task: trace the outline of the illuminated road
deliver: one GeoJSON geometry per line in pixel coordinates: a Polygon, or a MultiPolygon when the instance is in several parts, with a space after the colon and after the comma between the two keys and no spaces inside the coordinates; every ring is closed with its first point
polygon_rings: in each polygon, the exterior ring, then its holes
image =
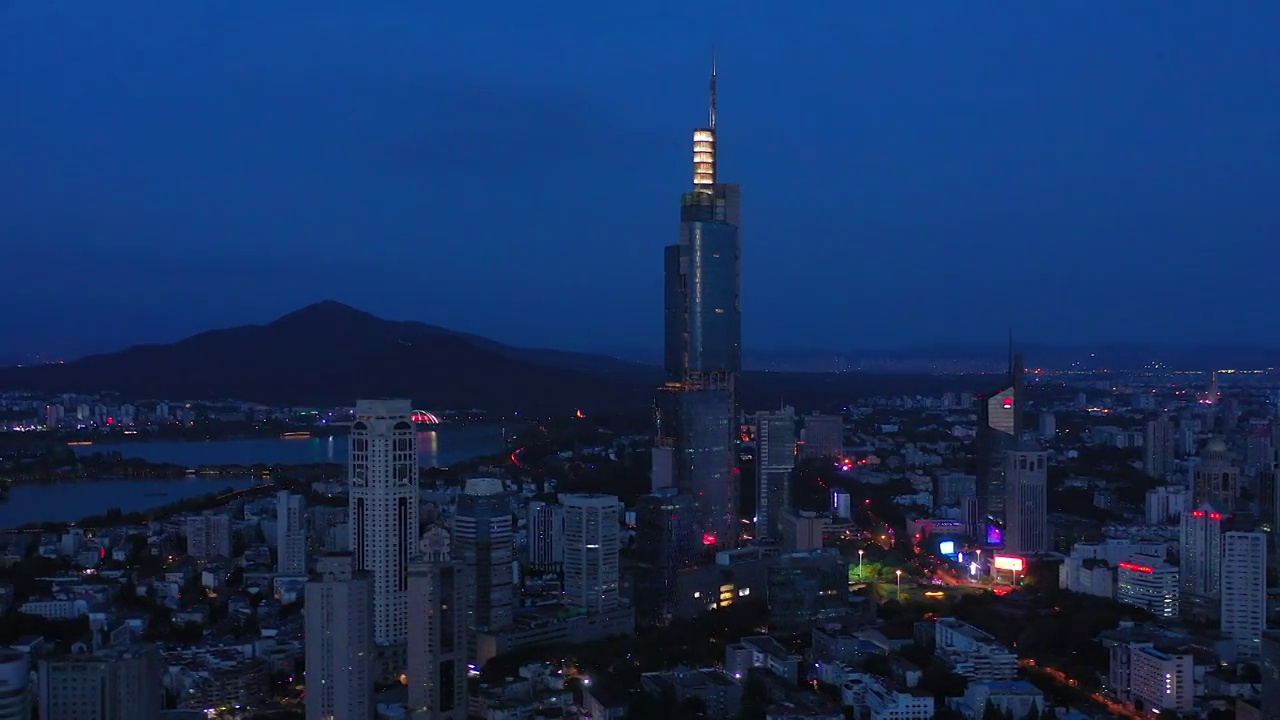
{"type": "MultiPolygon", "coordinates": [[[[1061,671],[1054,668],[1037,665],[1033,659],[1020,659],[1019,664],[1026,671],[1039,674],[1052,680],[1057,684],[1079,691],[1083,691],[1078,682],[1061,671]]],[[[1114,715],[1129,718],[1133,720],[1149,720],[1143,714],[1136,712],[1129,706],[1124,705],[1100,692],[1093,692],[1089,696],[1093,701],[1104,707],[1114,715]]]]}

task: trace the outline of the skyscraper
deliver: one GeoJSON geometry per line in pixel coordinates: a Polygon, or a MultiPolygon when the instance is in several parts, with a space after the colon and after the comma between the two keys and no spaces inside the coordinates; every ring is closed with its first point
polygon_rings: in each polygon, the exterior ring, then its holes
{"type": "Polygon", "coordinates": [[[1221,573],[1224,524],[1229,518],[1210,503],[1203,503],[1190,512],[1182,512],[1180,541],[1181,547],[1180,584],[1183,610],[1192,609],[1194,600],[1218,599],[1221,595],[1221,573]]]}
{"type": "Polygon", "coordinates": [[[716,69],[712,63],[708,125],[693,132],[693,189],[682,195],[679,242],[665,247],[664,358],[667,385],[659,391],[656,406],[658,422],[654,474],[696,499],[702,538],[710,545],[736,545],[737,483],[735,423],[737,416],[736,381],[741,369],[740,240],[741,215],[740,188],[719,183],[716,126],[716,69]]]}
{"type": "Polygon", "coordinates": [[[419,556],[410,564],[409,575],[411,621],[409,627],[407,658],[408,704],[411,720],[463,720],[467,713],[466,679],[467,675],[466,644],[465,585],[462,565],[451,559],[449,534],[442,529],[436,528],[423,535],[419,556]]]}
{"type": "Polygon", "coordinates": [[[529,567],[542,570],[559,567],[564,561],[564,508],[557,504],[538,501],[532,501],[527,504],[526,517],[527,553],[529,567]]]}
{"type": "Polygon", "coordinates": [[[1006,552],[1024,554],[1039,554],[1049,550],[1049,540],[1047,528],[1047,453],[1042,451],[1012,451],[1007,454],[1006,487],[1007,501],[1005,505],[1006,523],[1004,538],[1006,552]]]}
{"type": "Polygon", "coordinates": [[[1021,422],[1022,411],[1020,405],[1023,399],[1023,363],[1021,355],[1014,354],[1011,347],[1008,374],[1002,388],[989,396],[980,398],[978,423],[975,439],[975,450],[977,457],[978,496],[981,501],[981,510],[989,517],[1000,522],[1004,521],[1005,485],[1005,473],[1007,466],[1007,452],[1017,450],[1022,431],[1021,422]]]}
{"type": "Polygon", "coordinates": [[[307,566],[306,559],[307,544],[306,513],[305,497],[282,490],[277,494],[277,572],[283,575],[296,576],[305,575],[307,566]]]}
{"type": "Polygon", "coordinates": [[[784,407],[776,411],[755,413],[754,421],[756,432],[757,454],[756,460],[757,478],[756,538],[760,539],[780,537],[778,518],[781,511],[790,507],[791,495],[791,474],[795,465],[796,441],[796,417],[793,407],[784,407]]]}
{"type": "Polygon", "coordinates": [[[619,499],[609,494],[560,494],[559,499],[564,508],[564,589],[563,598],[566,605],[585,609],[590,612],[601,612],[613,609],[619,602],[619,499]]]}
{"type": "Polygon", "coordinates": [[[1262,655],[1262,639],[1266,624],[1266,535],[1260,532],[1228,532],[1223,535],[1221,595],[1221,632],[1235,641],[1238,656],[1242,659],[1258,660],[1262,655]]]}
{"type": "Polygon", "coordinates": [[[225,514],[207,514],[186,518],[186,535],[188,546],[187,554],[196,559],[205,560],[217,558],[230,558],[232,554],[231,519],[225,514]]]}
{"type": "MultiPolygon", "coordinates": [[[[512,624],[514,608],[514,579],[513,575],[514,543],[511,494],[505,490],[502,480],[491,478],[474,478],[466,481],[463,493],[458,496],[456,511],[453,519],[452,557],[465,567],[465,607],[470,640],[474,640],[476,633],[497,633],[508,629],[512,624]]],[[[469,650],[468,661],[474,663],[480,658],[473,647],[469,650]]]]}
{"type": "Polygon", "coordinates": [[[1174,434],[1172,424],[1168,415],[1162,414],[1157,419],[1146,422],[1144,437],[1144,472],[1150,477],[1160,479],[1164,478],[1169,471],[1174,449],[1174,434]]]}
{"type": "Polygon", "coordinates": [[[356,570],[354,558],[347,553],[319,557],[316,562],[315,574],[305,589],[306,621],[305,636],[306,684],[306,715],[308,719],[349,718],[356,720],[369,720],[374,713],[374,582],[369,573],[356,570]]]}
{"type": "Polygon", "coordinates": [[[349,439],[349,529],[356,570],[369,572],[373,576],[375,640],[379,645],[397,645],[405,642],[408,628],[408,562],[418,540],[419,506],[418,449],[410,401],[401,399],[359,400],[349,439]]]}

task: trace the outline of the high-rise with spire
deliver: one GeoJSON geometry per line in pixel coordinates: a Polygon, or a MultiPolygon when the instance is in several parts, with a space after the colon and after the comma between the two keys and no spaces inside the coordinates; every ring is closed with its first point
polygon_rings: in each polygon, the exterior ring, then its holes
{"type": "Polygon", "coordinates": [[[672,486],[694,498],[699,511],[697,522],[702,544],[719,547],[736,545],[738,480],[735,454],[736,384],[741,368],[740,241],[741,211],[739,186],[719,182],[717,132],[717,70],[713,55],[710,84],[707,126],[693,130],[693,188],[682,195],[679,242],[665,247],[664,347],[666,383],[659,391],[656,405],[658,450],[654,455],[655,487],[672,486]]]}
{"type": "Polygon", "coordinates": [[[975,438],[978,502],[975,507],[982,517],[965,519],[981,529],[987,517],[1001,524],[1005,521],[1006,480],[1008,452],[1018,450],[1022,431],[1022,414],[1024,366],[1021,354],[1015,353],[1011,335],[1007,376],[999,390],[980,399],[978,425],[975,438]]]}

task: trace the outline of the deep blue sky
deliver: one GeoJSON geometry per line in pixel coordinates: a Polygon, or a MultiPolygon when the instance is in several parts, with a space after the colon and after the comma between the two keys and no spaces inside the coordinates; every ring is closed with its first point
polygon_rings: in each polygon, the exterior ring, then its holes
{"type": "Polygon", "coordinates": [[[396,319],[417,319],[521,344],[589,349],[660,345],[661,247],[676,238],[678,196],[689,184],[690,129],[703,122],[710,47],[719,47],[722,177],[744,186],[744,333],[748,349],[888,347],[954,341],[999,343],[1010,326],[1027,340],[1072,343],[1118,340],[1270,342],[1280,302],[1272,286],[1279,263],[1280,2],[1137,2],[624,2],[237,0],[0,0],[0,349],[69,350],[173,339],[210,327],[261,321],[329,297],[396,319]]]}

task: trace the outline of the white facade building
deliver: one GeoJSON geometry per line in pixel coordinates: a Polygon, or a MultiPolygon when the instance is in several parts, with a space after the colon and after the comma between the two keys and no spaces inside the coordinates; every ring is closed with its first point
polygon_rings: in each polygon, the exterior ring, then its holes
{"type": "Polygon", "coordinates": [[[1120,602],[1144,609],[1158,617],[1173,618],[1179,615],[1179,572],[1177,568],[1166,563],[1163,557],[1139,554],[1118,564],[1116,599],[1120,602]]]}
{"type": "Polygon", "coordinates": [[[1266,623],[1266,534],[1258,532],[1226,532],[1223,537],[1221,614],[1221,630],[1224,635],[1233,639],[1236,644],[1238,657],[1242,659],[1259,659],[1262,655],[1262,638],[1266,623]]]}
{"type": "Polygon", "coordinates": [[[591,612],[603,612],[617,607],[619,600],[619,502],[617,497],[608,494],[561,494],[558,499],[564,508],[565,548],[564,575],[564,601],[567,605],[584,608],[591,612]]]}
{"type": "Polygon", "coordinates": [[[406,642],[408,628],[408,563],[418,541],[419,508],[418,450],[416,430],[412,418],[413,411],[409,400],[360,400],[349,438],[349,536],[357,570],[370,572],[373,584],[375,641],[382,646],[406,642]]]}
{"type": "Polygon", "coordinates": [[[307,568],[306,554],[307,550],[306,506],[304,496],[282,491],[277,496],[277,572],[282,575],[291,576],[305,576],[307,568]]]}
{"type": "Polygon", "coordinates": [[[1147,524],[1153,526],[1162,526],[1167,524],[1171,521],[1178,521],[1190,502],[1191,495],[1184,486],[1160,486],[1147,491],[1145,498],[1145,519],[1147,524]]]}
{"type": "Polygon", "coordinates": [[[306,621],[305,636],[306,686],[305,705],[307,718],[371,718],[374,711],[374,673],[373,582],[368,573],[356,571],[354,559],[349,555],[333,555],[318,558],[316,564],[317,578],[306,584],[306,621]]]}
{"type": "Polygon", "coordinates": [[[996,641],[994,637],[968,624],[954,618],[940,618],[934,622],[935,638],[935,651],[954,671],[970,680],[992,681],[1013,679],[1017,673],[1017,656],[1008,648],[996,641]]]}
{"type": "Polygon", "coordinates": [[[1150,647],[1134,647],[1131,653],[1131,679],[1130,696],[1147,711],[1157,713],[1163,710],[1188,711],[1194,708],[1194,665],[1193,656],[1189,654],[1169,654],[1150,647]]]}

